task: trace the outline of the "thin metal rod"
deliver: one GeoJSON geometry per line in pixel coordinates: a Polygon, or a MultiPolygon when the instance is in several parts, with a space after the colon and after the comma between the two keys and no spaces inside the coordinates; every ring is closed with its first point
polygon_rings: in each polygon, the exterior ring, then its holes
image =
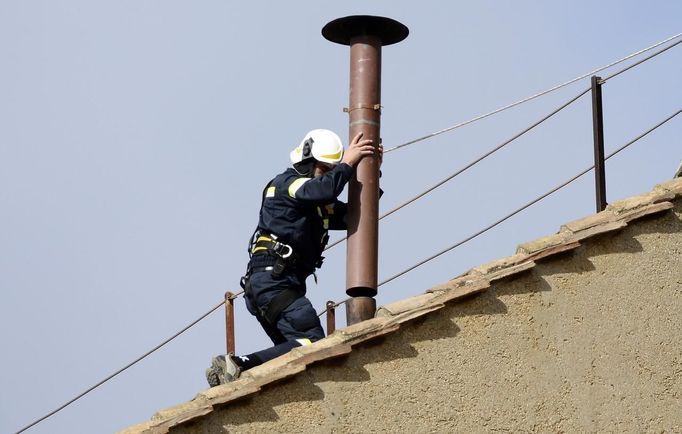
{"type": "Polygon", "coordinates": [[[592,102],[592,108],[593,128],[595,180],[596,202],[596,212],[602,212],[607,207],[606,194],[606,186],[604,154],[604,136],[602,95],[601,86],[601,78],[597,76],[591,76],[592,102]]]}
{"type": "Polygon", "coordinates": [[[226,344],[227,354],[235,354],[235,340],[234,317],[234,301],[235,295],[231,292],[225,292],[225,308],[226,330],[226,344]]]}
{"type": "Polygon", "coordinates": [[[333,301],[327,301],[326,305],[327,321],[327,334],[328,336],[334,333],[336,325],[335,314],[336,303],[333,301]]]}

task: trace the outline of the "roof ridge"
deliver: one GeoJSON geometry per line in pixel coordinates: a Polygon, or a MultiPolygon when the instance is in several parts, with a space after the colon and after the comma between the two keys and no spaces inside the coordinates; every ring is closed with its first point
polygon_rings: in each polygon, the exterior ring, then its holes
{"type": "Polygon", "coordinates": [[[142,433],[166,433],[173,427],[210,413],[215,406],[258,393],[262,387],[293,376],[305,370],[307,366],[317,362],[346,355],[351,352],[354,345],[397,331],[401,324],[443,308],[449,302],[462,299],[488,289],[494,281],[511,277],[532,269],[538,262],[579,247],[584,240],[612,232],[620,231],[633,221],[665,212],[673,208],[673,201],[682,197],[682,177],[656,185],[652,191],[614,202],[601,212],[561,225],[557,233],[524,243],[517,247],[516,253],[473,268],[465,273],[429,289],[424,293],[382,306],[378,309],[374,318],[337,330],[327,337],[308,346],[296,348],[284,355],[243,373],[237,381],[202,391],[191,401],[159,411],[148,421],[128,428],[119,432],[123,434],[142,433]]]}

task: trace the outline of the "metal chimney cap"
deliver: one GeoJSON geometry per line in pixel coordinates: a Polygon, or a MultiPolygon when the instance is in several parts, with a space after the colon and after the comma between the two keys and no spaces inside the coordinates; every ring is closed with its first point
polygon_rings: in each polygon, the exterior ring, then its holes
{"type": "Polygon", "coordinates": [[[356,15],[336,19],[325,25],[322,30],[322,34],[327,40],[344,45],[350,45],[353,37],[366,35],[379,37],[383,45],[389,45],[397,43],[405,39],[409,35],[409,30],[406,26],[399,22],[390,18],[365,15],[356,15]]]}

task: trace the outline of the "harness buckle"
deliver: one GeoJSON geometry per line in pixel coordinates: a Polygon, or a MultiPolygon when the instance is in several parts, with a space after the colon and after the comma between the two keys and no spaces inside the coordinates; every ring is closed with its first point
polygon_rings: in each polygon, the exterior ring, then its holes
{"type": "Polygon", "coordinates": [[[274,243],[273,251],[279,256],[284,259],[288,258],[292,255],[293,251],[292,247],[290,245],[282,243],[278,241],[274,243]]]}

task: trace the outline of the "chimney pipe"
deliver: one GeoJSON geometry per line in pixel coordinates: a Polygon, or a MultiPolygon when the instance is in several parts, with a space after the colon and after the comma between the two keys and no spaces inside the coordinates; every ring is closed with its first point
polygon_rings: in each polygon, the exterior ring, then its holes
{"type": "MultiPolygon", "coordinates": [[[[409,32],[406,26],[390,18],[371,16],[349,16],[331,21],[322,30],[322,34],[328,41],[350,46],[350,94],[348,111],[349,115],[349,135],[351,139],[361,131],[364,139],[371,139],[376,147],[380,142],[381,75],[381,47],[399,42],[406,38],[409,32]]],[[[346,304],[347,325],[351,325],[373,317],[376,309],[378,254],[378,210],[379,188],[379,166],[376,158],[363,158],[358,165],[354,176],[349,184],[347,221],[348,225],[346,291],[351,298],[346,304]]]]}

